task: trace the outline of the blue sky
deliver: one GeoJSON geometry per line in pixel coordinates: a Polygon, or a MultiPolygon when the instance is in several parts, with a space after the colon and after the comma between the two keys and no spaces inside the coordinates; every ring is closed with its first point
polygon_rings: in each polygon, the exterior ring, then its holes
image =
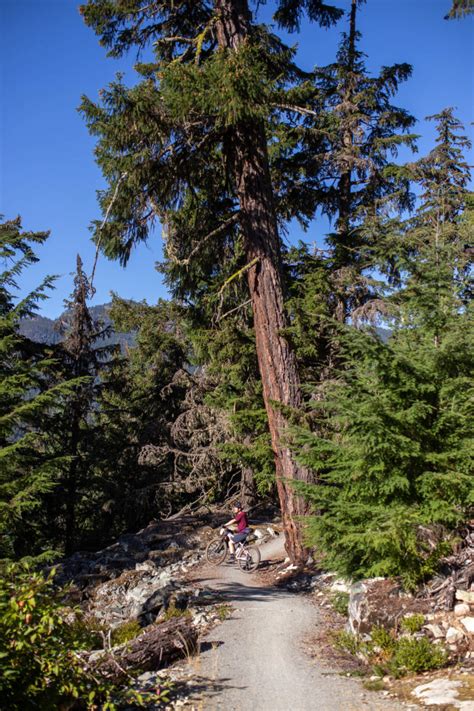
{"type": "MultiPolygon", "coordinates": [[[[45,274],[59,274],[57,287],[41,310],[44,315],[56,316],[62,311],[64,298],[70,293],[76,252],[80,252],[88,272],[92,269],[95,248],[90,241],[88,224],[99,215],[95,192],[105,185],[93,157],[94,144],[77,109],[82,93],[96,99],[99,90],[112,79],[117,71],[124,71],[127,84],[133,82],[133,58],[118,61],[107,58],[96,37],[84,24],[78,12],[77,0],[0,0],[0,18],[3,28],[0,52],[2,114],[0,118],[0,212],[8,218],[21,214],[25,230],[51,229],[51,237],[39,252],[40,262],[23,275],[23,289],[34,288],[45,274]]],[[[400,90],[397,103],[412,112],[419,120],[416,131],[422,135],[419,146],[421,155],[432,147],[433,127],[422,119],[447,106],[456,106],[458,115],[467,126],[474,120],[474,18],[449,22],[443,20],[451,0],[369,0],[360,13],[359,28],[363,35],[361,48],[368,54],[367,64],[371,71],[395,62],[408,62],[414,65],[413,77],[400,90]]],[[[152,303],[167,294],[153,265],[161,258],[161,241],[158,232],[146,244],[138,248],[125,269],[101,256],[96,273],[94,304],[108,301],[112,290],[127,298],[145,299],[152,303]]],[[[338,27],[327,31],[307,24],[301,34],[288,37],[289,44],[298,44],[299,60],[307,68],[332,62],[344,26],[341,22],[338,27]]],[[[323,240],[328,224],[318,219],[304,238],[310,242],[323,240]]],[[[270,19],[273,2],[261,5],[260,19],[270,19]]],[[[348,9],[349,0],[334,0],[334,4],[348,9]]],[[[302,235],[295,229],[290,235],[292,242],[302,235]]]]}

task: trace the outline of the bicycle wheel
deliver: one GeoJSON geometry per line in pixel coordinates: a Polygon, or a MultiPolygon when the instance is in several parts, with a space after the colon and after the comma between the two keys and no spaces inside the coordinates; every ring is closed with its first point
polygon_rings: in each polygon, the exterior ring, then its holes
{"type": "Polygon", "coordinates": [[[239,568],[244,572],[250,573],[257,569],[259,565],[261,557],[260,550],[256,547],[252,546],[250,547],[246,547],[242,556],[238,558],[239,568]]]}
{"type": "Polygon", "coordinates": [[[228,549],[225,540],[220,537],[211,540],[208,545],[206,549],[206,558],[209,563],[213,565],[218,565],[222,564],[225,560],[228,553],[228,549]]]}

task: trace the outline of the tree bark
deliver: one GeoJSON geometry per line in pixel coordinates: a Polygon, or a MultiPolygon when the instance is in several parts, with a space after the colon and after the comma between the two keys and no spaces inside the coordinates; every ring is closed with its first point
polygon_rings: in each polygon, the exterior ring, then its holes
{"type": "MultiPolygon", "coordinates": [[[[262,120],[254,119],[241,122],[233,127],[231,139],[232,151],[231,161],[240,207],[240,222],[243,233],[247,263],[255,262],[247,272],[248,284],[252,301],[257,354],[275,461],[277,487],[280,501],[288,555],[297,565],[305,562],[308,552],[303,542],[301,517],[308,513],[308,506],[303,498],[295,494],[291,481],[309,482],[310,472],[296,463],[289,448],[284,444],[284,435],[289,423],[282,409],[301,407],[301,390],[295,354],[282,332],[288,324],[284,307],[280,246],[269,166],[265,128],[262,120]]],[[[222,49],[236,51],[249,35],[250,17],[247,0],[215,0],[218,17],[216,28],[219,45],[222,49]]]]}

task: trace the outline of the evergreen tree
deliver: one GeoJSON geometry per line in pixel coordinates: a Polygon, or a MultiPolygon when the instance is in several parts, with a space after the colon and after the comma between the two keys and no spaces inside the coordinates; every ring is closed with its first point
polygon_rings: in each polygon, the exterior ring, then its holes
{"type": "MultiPolygon", "coordinates": [[[[110,314],[116,326],[135,335],[135,345],[127,349],[126,357],[116,360],[104,379],[104,385],[99,401],[98,426],[101,454],[94,469],[98,494],[96,526],[109,536],[142,526],[159,512],[162,516],[174,512],[197,496],[203,478],[197,462],[203,455],[203,447],[199,452],[192,432],[186,432],[189,441],[183,442],[173,436],[175,423],[186,411],[192,398],[193,378],[187,366],[189,347],[182,332],[182,310],[167,302],[161,302],[155,306],[128,302],[115,296],[110,314]]],[[[203,486],[212,486],[207,480],[203,486]]]]}
{"type": "MultiPolygon", "coordinates": [[[[119,56],[133,47],[144,48],[153,42],[153,61],[138,67],[142,80],[130,90],[118,82],[104,92],[101,106],[84,99],[82,107],[92,133],[100,137],[96,155],[110,186],[101,201],[109,220],[100,234],[101,246],[107,255],[126,261],[135,242],[147,238],[151,222],[158,217],[165,226],[169,279],[176,295],[192,299],[219,281],[221,289],[238,273],[245,275],[252,305],[257,355],[276,466],[276,474],[289,555],[298,562],[304,558],[299,517],[306,508],[287,481],[308,479],[308,472],[296,463],[281,438],[287,423],[285,408],[297,408],[302,400],[294,350],[282,333],[287,324],[284,307],[280,240],[277,227],[276,195],[271,181],[266,129],[285,89],[299,75],[291,60],[291,52],[265,29],[252,21],[247,0],[155,2],[144,5],[136,0],[125,5],[109,0],[92,0],[81,8],[87,24],[95,30],[112,56],[119,56]]],[[[339,12],[318,1],[281,3],[278,9],[295,22],[304,10],[322,24],[331,24],[339,12]]]]}
{"type": "Polygon", "coordinates": [[[89,476],[96,440],[97,403],[103,384],[103,371],[112,366],[116,346],[105,346],[100,343],[110,331],[92,318],[87,303],[91,295],[91,288],[88,278],[84,272],[81,257],[77,255],[73,292],[70,300],[66,301],[67,317],[62,327],[64,338],[60,347],[63,378],[81,379],[81,384],[77,389],[58,419],[55,436],[63,441],[63,448],[69,459],[69,463],[62,479],[60,491],[56,492],[51,504],[52,520],[56,520],[59,535],[63,540],[66,554],[71,553],[82,541],[84,533],[81,528],[87,530],[89,515],[94,503],[92,482],[89,476]],[[78,518],[78,509],[82,512],[78,518]]]}
{"type": "Polygon", "coordinates": [[[384,67],[377,76],[371,76],[366,67],[363,53],[359,48],[361,36],[357,29],[357,9],[365,0],[352,0],[349,15],[349,32],[343,35],[335,63],[316,71],[316,101],[317,117],[305,122],[326,135],[326,141],[321,148],[325,151],[323,166],[318,166],[320,182],[327,189],[321,206],[335,221],[335,232],[328,236],[332,262],[331,274],[332,290],[338,297],[335,307],[335,317],[345,320],[368,300],[377,296],[377,291],[367,271],[375,267],[387,270],[386,244],[379,248],[379,235],[385,231],[387,218],[390,214],[405,210],[412,206],[409,177],[406,168],[393,163],[403,145],[414,150],[416,137],[410,130],[416,121],[408,112],[392,103],[400,84],[411,76],[411,66],[405,63],[384,67]]]}
{"type": "Polygon", "coordinates": [[[15,295],[19,287],[18,280],[24,269],[37,261],[33,248],[43,243],[48,236],[47,232],[23,232],[20,218],[0,223],[0,257],[7,267],[0,276],[0,371],[1,375],[0,396],[0,557],[16,557],[46,553],[57,541],[53,541],[45,517],[45,500],[57,487],[69,460],[60,446],[55,446],[50,435],[50,429],[56,415],[60,412],[81,382],[77,379],[65,382],[57,376],[57,361],[51,349],[34,343],[19,334],[19,324],[22,318],[31,317],[53,283],[53,277],[47,277],[38,288],[20,300],[15,295]]]}
{"type": "Polygon", "coordinates": [[[193,318],[190,331],[196,363],[203,368],[212,384],[205,401],[227,419],[229,428],[226,442],[219,448],[222,458],[233,466],[234,490],[245,507],[250,508],[255,505],[258,495],[274,491],[274,471],[273,456],[257,361],[251,314],[248,304],[229,313],[208,328],[201,325],[206,319],[193,318]]]}
{"type": "Polygon", "coordinates": [[[397,247],[402,285],[390,298],[393,334],[386,344],[371,335],[346,326],[338,336],[343,345],[344,367],[337,381],[327,385],[322,401],[318,403],[315,415],[319,424],[315,434],[300,431],[297,439],[303,461],[318,471],[320,486],[306,488],[306,492],[322,515],[312,518],[312,542],[323,548],[329,565],[349,576],[402,575],[410,587],[434,570],[449,532],[466,519],[472,502],[472,445],[474,345],[467,270],[469,256],[465,243],[466,225],[472,224],[467,189],[469,170],[461,152],[469,145],[450,109],[437,114],[438,138],[436,149],[412,167],[423,190],[416,215],[407,221],[397,247]]]}

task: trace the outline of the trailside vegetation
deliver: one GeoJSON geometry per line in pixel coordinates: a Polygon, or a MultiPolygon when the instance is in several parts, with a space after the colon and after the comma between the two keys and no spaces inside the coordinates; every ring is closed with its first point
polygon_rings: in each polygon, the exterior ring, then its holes
{"type": "Polygon", "coordinates": [[[466,242],[467,230],[472,230],[472,199],[467,190],[469,170],[462,153],[469,144],[450,108],[433,117],[438,135],[436,148],[410,168],[422,191],[417,212],[400,225],[398,251],[399,287],[391,289],[385,300],[392,334],[385,343],[374,332],[347,326],[336,331],[344,355],[337,377],[320,390],[320,399],[315,404],[316,432],[300,430],[295,436],[299,458],[318,473],[318,485],[303,488],[318,513],[310,520],[309,540],[324,552],[327,565],[350,577],[401,575],[409,587],[413,587],[434,571],[451,532],[466,519],[473,504],[472,440],[474,348],[468,272],[470,252],[466,242]]]}
{"type": "Polygon", "coordinates": [[[79,376],[63,377],[60,360],[55,349],[34,343],[18,333],[20,320],[32,316],[53,284],[53,277],[47,277],[39,287],[25,296],[19,297],[20,278],[24,269],[38,260],[33,250],[48,238],[48,232],[23,232],[21,218],[0,223],[0,258],[5,266],[0,276],[0,541],[0,558],[15,558],[29,556],[49,556],[60,542],[54,537],[45,502],[57,489],[71,462],[69,454],[64,448],[64,442],[56,440],[53,433],[57,417],[61,415],[84,382],[79,376]]]}

